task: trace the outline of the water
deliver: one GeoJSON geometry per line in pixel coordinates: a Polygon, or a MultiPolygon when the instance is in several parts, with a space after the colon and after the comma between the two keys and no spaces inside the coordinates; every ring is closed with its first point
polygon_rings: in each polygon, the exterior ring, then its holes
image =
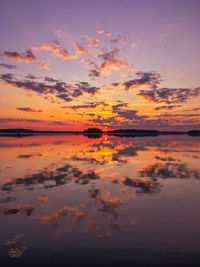
{"type": "Polygon", "coordinates": [[[98,139],[91,139],[83,136],[69,135],[55,135],[53,136],[38,136],[18,138],[8,137],[0,137],[0,144],[0,266],[125,266],[200,266],[200,214],[199,210],[200,196],[200,137],[176,136],[142,137],[133,138],[104,136],[98,139]]]}

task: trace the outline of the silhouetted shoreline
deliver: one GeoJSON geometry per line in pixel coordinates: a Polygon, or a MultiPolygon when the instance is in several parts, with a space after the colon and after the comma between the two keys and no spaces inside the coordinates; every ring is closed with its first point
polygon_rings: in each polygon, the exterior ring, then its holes
{"type": "Polygon", "coordinates": [[[97,138],[105,134],[113,136],[128,137],[156,136],[163,135],[183,135],[196,136],[200,136],[200,130],[180,131],[167,131],[149,130],[129,129],[122,130],[124,129],[96,132],[91,132],[87,130],[83,131],[39,131],[35,130],[25,129],[17,128],[19,129],[13,128],[15,129],[0,129],[0,136],[21,137],[31,136],[36,135],[53,135],[62,134],[64,135],[69,134],[82,135],[82,134],[88,137],[94,138],[96,137],[97,138]]]}

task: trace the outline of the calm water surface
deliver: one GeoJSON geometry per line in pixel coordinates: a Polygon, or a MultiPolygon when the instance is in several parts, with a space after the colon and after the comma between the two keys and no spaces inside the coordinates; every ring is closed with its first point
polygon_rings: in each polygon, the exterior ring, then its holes
{"type": "Polygon", "coordinates": [[[84,136],[68,135],[38,136],[20,138],[0,137],[0,266],[125,266],[200,266],[200,137],[178,136],[169,136],[134,138],[103,136],[98,139],[90,139],[84,136]]]}

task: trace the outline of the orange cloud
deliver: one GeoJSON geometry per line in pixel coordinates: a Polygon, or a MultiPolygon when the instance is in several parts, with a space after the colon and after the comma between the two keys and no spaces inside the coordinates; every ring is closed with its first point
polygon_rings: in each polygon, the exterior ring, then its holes
{"type": "Polygon", "coordinates": [[[79,57],[77,56],[79,55],[75,54],[72,55],[70,51],[62,47],[59,41],[55,40],[56,41],[48,42],[43,43],[43,46],[42,46],[38,49],[43,50],[50,51],[52,52],[59,57],[63,58],[64,60],[75,59],[79,57]]]}
{"type": "Polygon", "coordinates": [[[26,53],[15,52],[5,51],[0,53],[0,56],[4,58],[8,58],[15,61],[27,63],[39,62],[39,61],[36,56],[35,56],[31,50],[32,49],[30,49],[26,51],[26,53]]]}
{"type": "Polygon", "coordinates": [[[45,70],[48,69],[49,69],[49,67],[46,63],[42,62],[38,68],[41,69],[45,70]]]}
{"type": "Polygon", "coordinates": [[[129,71],[133,71],[130,65],[118,57],[117,58],[118,50],[117,48],[114,48],[109,51],[99,53],[98,57],[103,59],[103,62],[100,64],[95,66],[95,69],[89,71],[89,76],[96,77],[98,77],[102,75],[102,72],[107,75],[109,75],[111,74],[111,70],[121,70],[128,67],[129,71]]]}
{"type": "Polygon", "coordinates": [[[112,36],[112,33],[106,32],[106,31],[102,29],[103,30],[99,30],[98,29],[97,34],[102,35],[103,34],[107,36],[112,36]]]}
{"type": "Polygon", "coordinates": [[[98,47],[99,40],[95,38],[90,38],[87,36],[86,35],[87,40],[92,46],[96,48],[97,47],[98,47]]]}
{"type": "Polygon", "coordinates": [[[70,212],[74,213],[75,216],[74,223],[77,223],[81,221],[84,217],[88,215],[86,212],[79,211],[77,207],[64,206],[64,207],[50,215],[40,217],[40,220],[44,223],[52,223],[56,225],[65,217],[69,215],[69,211],[70,212]]]}
{"type": "Polygon", "coordinates": [[[22,213],[26,213],[27,216],[30,216],[35,209],[37,207],[29,205],[21,206],[23,205],[19,205],[11,208],[3,209],[0,210],[0,214],[9,215],[17,214],[20,213],[20,214],[22,213]]]}
{"type": "Polygon", "coordinates": [[[48,198],[46,197],[39,196],[36,198],[42,202],[44,202],[48,201],[48,198]]]}
{"type": "Polygon", "coordinates": [[[76,49],[78,54],[85,54],[89,52],[86,48],[82,46],[77,43],[74,44],[74,45],[76,49]]]}
{"type": "Polygon", "coordinates": [[[76,215],[74,222],[77,223],[79,222],[88,215],[86,212],[78,211],[77,210],[76,215]]]}
{"type": "Polygon", "coordinates": [[[85,59],[84,57],[82,60],[81,58],[81,62],[86,64],[87,65],[91,65],[95,67],[96,67],[96,65],[93,61],[85,59]]]}
{"type": "Polygon", "coordinates": [[[67,216],[70,211],[73,212],[77,212],[77,208],[76,207],[64,206],[63,208],[57,211],[50,215],[46,216],[44,216],[40,217],[41,221],[44,223],[58,223],[63,217],[67,216]]]}
{"type": "Polygon", "coordinates": [[[99,69],[109,75],[111,74],[110,70],[122,70],[123,68],[127,68],[130,66],[127,63],[118,58],[114,58],[116,59],[109,59],[105,61],[97,67],[99,68],[99,69]]]}
{"type": "MultiPolygon", "coordinates": [[[[130,85],[128,89],[127,88],[127,87],[124,83],[120,85],[125,89],[127,90],[130,89],[139,89],[144,87],[148,87],[150,84],[147,82],[143,83],[145,84],[141,84],[138,82],[133,83],[135,84],[130,85]]],[[[142,96],[141,97],[142,99],[142,96]]]]}

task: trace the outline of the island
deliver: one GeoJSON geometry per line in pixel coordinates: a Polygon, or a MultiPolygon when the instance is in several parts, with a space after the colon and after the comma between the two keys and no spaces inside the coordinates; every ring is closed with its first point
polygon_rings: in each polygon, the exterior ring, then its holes
{"type": "Polygon", "coordinates": [[[18,128],[0,129],[0,136],[21,137],[37,135],[45,135],[70,134],[83,135],[89,138],[98,138],[102,136],[104,134],[113,136],[126,137],[142,137],[149,136],[170,135],[183,135],[196,136],[200,136],[200,130],[180,131],[162,131],[147,129],[122,129],[103,131],[99,128],[95,127],[91,128],[89,128],[83,131],[41,131],[29,129],[18,128]]]}

